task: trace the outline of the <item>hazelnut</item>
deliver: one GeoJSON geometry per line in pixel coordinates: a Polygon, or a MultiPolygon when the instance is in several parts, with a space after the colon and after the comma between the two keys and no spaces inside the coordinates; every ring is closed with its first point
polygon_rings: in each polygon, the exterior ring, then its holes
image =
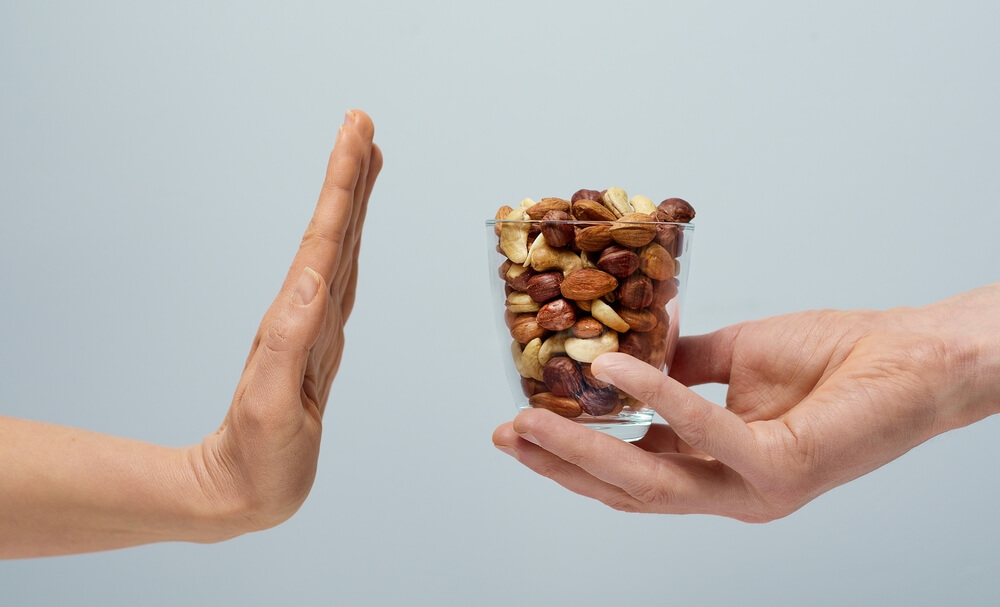
{"type": "Polygon", "coordinates": [[[596,264],[598,268],[619,278],[624,278],[630,275],[640,267],[640,257],[636,253],[629,249],[618,245],[613,245],[606,248],[601,254],[596,264]]]}
{"type": "Polygon", "coordinates": [[[517,264],[513,264],[508,270],[505,277],[508,286],[519,292],[526,292],[529,280],[537,273],[534,269],[517,264]]]}
{"type": "Polygon", "coordinates": [[[546,329],[539,324],[535,314],[525,313],[516,317],[510,327],[510,333],[512,338],[519,343],[523,345],[528,343],[533,339],[543,337],[546,333],[546,329]]]}
{"type": "Polygon", "coordinates": [[[571,329],[572,335],[577,338],[586,339],[597,337],[603,332],[604,328],[601,322],[592,317],[589,316],[578,319],[571,329]]]}
{"type": "Polygon", "coordinates": [[[624,308],[641,309],[647,307],[653,302],[653,287],[652,282],[647,276],[640,274],[634,274],[626,279],[617,292],[617,300],[624,308]]]}
{"type": "Polygon", "coordinates": [[[605,388],[595,388],[585,385],[583,389],[574,397],[584,412],[593,416],[605,415],[612,412],[619,404],[618,392],[615,388],[610,386],[605,388]]]}
{"type": "Polygon", "coordinates": [[[560,298],[545,304],[538,310],[536,318],[539,325],[544,328],[553,331],[560,331],[572,327],[576,321],[576,314],[573,305],[564,299],[560,298]]]}
{"type": "Polygon", "coordinates": [[[612,384],[597,379],[592,372],[591,365],[588,363],[581,363],[580,369],[584,382],[588,385],[594,388],[606,388],[612,384]]]}
{"type": "Polygon", "coordinates": [[[580,189],[572,195],[571,202],[575,203],[579,200],[602,201],[602,195],[600,191],[588,189],[580,189]]]}
{"type": "Polygon", "coordinates": [[[653,350],[653,346],[651,338],[648,334],[639,333],[631,331],[620,336],[618,351],[625,353],[645,362],[650,362],[650,356],[653,350]]]}
{"type": "Polygon", "coordinates": [[[552,393],[561,396],[574,396],[583,388],[583,376],[575,361],[565,356],[558,356],[551,358],[543,368],[543,381],[552,393]]]}
{"type": "Polygon", "coordinates": [[[575,233],[574,227],[568,223],[563,223],[572,219],[570,215],[566,212],[557,210],[553,210],[546,213],[543,217],[544,224],[541,227],[541,231],[544,236],[547,243],[553,247],[563,247],[573,241],[575,233]]]}
{"type": "Polygon", "coordinates": [[[695,212],[692,206],[685,200],[678,198],[668,198],[660,203],[657,208],[657,219],[661,221],[677,223],[688,223],[694,218],[695,212]]]}
{"type": "Polygon", "coordinates": [[[539,303],[544,303],[560,296],[560,285],[563,279],[563,274],[559,271],[550,271],[534,274],[527,282],[526,291],[533,300],[539,303]]]}

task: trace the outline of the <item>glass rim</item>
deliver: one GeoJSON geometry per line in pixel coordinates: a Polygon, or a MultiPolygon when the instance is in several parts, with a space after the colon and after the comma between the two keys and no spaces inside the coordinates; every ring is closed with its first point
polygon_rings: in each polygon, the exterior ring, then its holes
{"type": "Polygon", "coordinates": [[[576,226],[583,225],[591,226],[600,225],[651,225],[658,226],[662,225],[677,226],[685,230],[694,230],[696,226],[692,223],[656,221],[652,222],[641,221],[617,220],[578,220],[574,219],[568,220],[521,219],[516,220],[498,219],[489,219],[484,222],[486,226],[494,226],[498,224],[510,224],[514,225],[521,224],[538,224],[559,225],[563,224],[576,226]]]}

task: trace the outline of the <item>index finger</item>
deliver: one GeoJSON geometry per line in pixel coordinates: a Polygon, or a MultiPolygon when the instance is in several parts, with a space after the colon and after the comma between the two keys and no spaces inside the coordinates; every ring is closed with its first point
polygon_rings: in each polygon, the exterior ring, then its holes
{"type": "Polygon", "coordinates": [[[328,162],[325,178],[315,210],[282,287],[282,292],[290,292],[304,267],[314,268],[331,285],[345,255],[352,256],[355,243],[357,223],[363,215],[362,211],[368,200],[369,179],[367,175],[372,156],[374,129],[371,119],[361,110],[348,111],[328,162]]]}

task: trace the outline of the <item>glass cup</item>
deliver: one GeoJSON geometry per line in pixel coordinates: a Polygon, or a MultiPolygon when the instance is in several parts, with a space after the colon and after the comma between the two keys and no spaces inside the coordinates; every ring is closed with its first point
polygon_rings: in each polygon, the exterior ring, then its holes
{"type": "Polygon", "coordinates": [[[589,364],[602,352],[623,351],[667,373],[676,347],[684,289],[687,279],[693,225],[655,221],[487,220],[485,233],[495,321],[500,344],[502,365],[517,409],[544,408],[626,441],[642,439],[652,421],[653,411],[643,402],[593,377],[589,364]]]}

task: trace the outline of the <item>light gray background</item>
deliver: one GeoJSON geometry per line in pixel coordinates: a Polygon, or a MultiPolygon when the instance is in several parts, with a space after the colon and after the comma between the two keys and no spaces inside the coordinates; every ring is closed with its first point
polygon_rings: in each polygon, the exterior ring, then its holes
{"type": "MultiPolygon", "coordinates": [[[[695,3],[623,2],[391,3],[56,3],[7,1],[0,11],[0,413],[56,422],[172,445],[196,443],[223,419],[259,318],[276,292],[314,205],[329,149],[346,108],[360,107],[372,114],[386,163],[368,212],[357,307],[349,325],[347,354],[333,392],[319,471],[311,497],[295,518],[275,529],[214,546],[167,544],[92,555],[0,563],[0,604],[9,605],[395,604],[586,605],[608,602],[711,605],[994,604],[1000,589],[998,419],[938,437],[878,471],[823,496],[786,519],[759,527],[707,516],[627,516],[564,490],[494,450],[489,434],[514,412],[501,377],[486,279],[483,224],[500,204],[613,184],[652,197],[683,196],[699,210],[683,333],[703,332],[740,320],[814,307],[869,308],[925,304],[998,279],[998,17],[994,2],[695,3]]],[[[709,387],[701,391],[720,402],[725,392],[709,387]]]]}

